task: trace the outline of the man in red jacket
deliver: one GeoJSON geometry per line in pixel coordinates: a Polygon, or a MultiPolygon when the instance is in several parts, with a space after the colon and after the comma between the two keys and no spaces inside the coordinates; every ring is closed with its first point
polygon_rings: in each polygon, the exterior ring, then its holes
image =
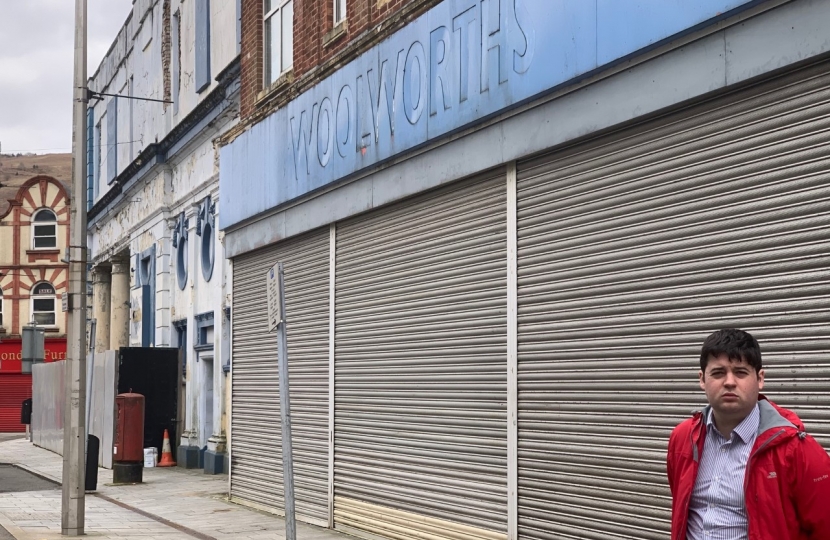
{"type": "Polygon", "coordinates": [[[672,540],[830,540],[830,456],[805,430],[803,424],[793,412],[779,407],[760,394],[764,381],[760,348],[757,341],[748,333],[733,328],[714,332],[703,343],[700,360],[700,385],[706,394],[709,406],[675,428],[670,437],[667,459],[668,478],[672,494],[672,540]]]}

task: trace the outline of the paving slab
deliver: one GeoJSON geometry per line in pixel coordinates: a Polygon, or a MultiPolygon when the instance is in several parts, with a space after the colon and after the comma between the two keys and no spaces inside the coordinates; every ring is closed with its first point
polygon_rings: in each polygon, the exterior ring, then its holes
{"type": "MultiPolygon", "coordinates": [[[[284,540],[284,518],[229,502],[227,476],[210,476],[199,471],[174,468],[148,468],[144,470],[144,483],[137,485],[112,485],[112,471],[99,468],[98,491],[86,496],[86,537],[78,537],[104,540],[134,540],[163,538],[173,540],[222,540],[241,539],[284,540]]],[[[62,457],[19,438],[0,442],[0,464],[13,465],[19,470],[31,472],[47,482],[37,490],[0,493],[0,540],[11,540],[3,537],[3,528],[16,540],[53,540],[74,538],[60,535],[61,505],[61,492],[58,488],[62,471],[62,457]]],[[[297,523],[297,540],[346,540],[354,537],[324,528],[297,523]]]]}

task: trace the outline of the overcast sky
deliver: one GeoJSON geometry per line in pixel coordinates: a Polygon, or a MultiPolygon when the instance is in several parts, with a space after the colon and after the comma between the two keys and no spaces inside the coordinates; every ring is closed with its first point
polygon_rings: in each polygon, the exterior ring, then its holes
{"type": "MultiPolygon", "coordinates": [[[[74,12],[75,0],[0,0],[0,141],[3,153],[32,152],[40,154],[71,151],[74,26],[74,12]]],[[[88,0],[88,77],[94,73],[132,9],[132,0],[88,0]]]]}

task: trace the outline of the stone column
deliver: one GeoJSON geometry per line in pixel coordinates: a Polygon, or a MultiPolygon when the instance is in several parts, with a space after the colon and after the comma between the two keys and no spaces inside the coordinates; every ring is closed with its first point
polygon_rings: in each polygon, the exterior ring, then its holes
{"type": "Polygon", "coordinates": [[[129,346],[130,288],[129,258],[118,258],[112,260],[111,285],[111,317],[109,347],[115,350],[125,346],[129,346]]]}
{"type": "Polygon", "coordinates": [[[95,342],[95,352],[102,352],[110,349],[111,285],[111,277],[110,268],[97,265],[93,269],[92,275],[93,287],[93,316],[96,321],[95,342]]]}

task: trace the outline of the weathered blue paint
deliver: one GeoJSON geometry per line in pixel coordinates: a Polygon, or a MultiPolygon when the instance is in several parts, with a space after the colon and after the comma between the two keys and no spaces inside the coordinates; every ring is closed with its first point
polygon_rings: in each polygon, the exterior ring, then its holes
{"type": "Polygon", "coordinates": [[[118,142],[117,131],[118,122],[117,121],[117,97],[112,97],[107,105],[106,111],[107,131],[107,184],[112,183],[116,177],[118,172],[117,161],[117,146],[118,142]]]}
{"type": "Polygon", "coordinates": [[[86,150],[87,154],[87,169],[86,173],[87,187],[87,211],[91,208],[93,202],[94,192],[94,161],[93,157],[94,143],[94,108],[90,106],[87,110],[87,132],[86,136],[87,144],[86,150]]]}
{"type": "Polygon", "coordinates": [[[220,152],[220,228],[226,228],[328,184],[539,95],[736,10],[760,3],[756,0],[446,0],[247,131],[220,152]]]}
{"type": "Polygon", "coordinates": [[[210,64],[210,13],[209,0],[195,0],[195,50],[196,54],[195,63],[195,80],[196,92],[201,92],[210,85],[211,81],[210,64]]]}

